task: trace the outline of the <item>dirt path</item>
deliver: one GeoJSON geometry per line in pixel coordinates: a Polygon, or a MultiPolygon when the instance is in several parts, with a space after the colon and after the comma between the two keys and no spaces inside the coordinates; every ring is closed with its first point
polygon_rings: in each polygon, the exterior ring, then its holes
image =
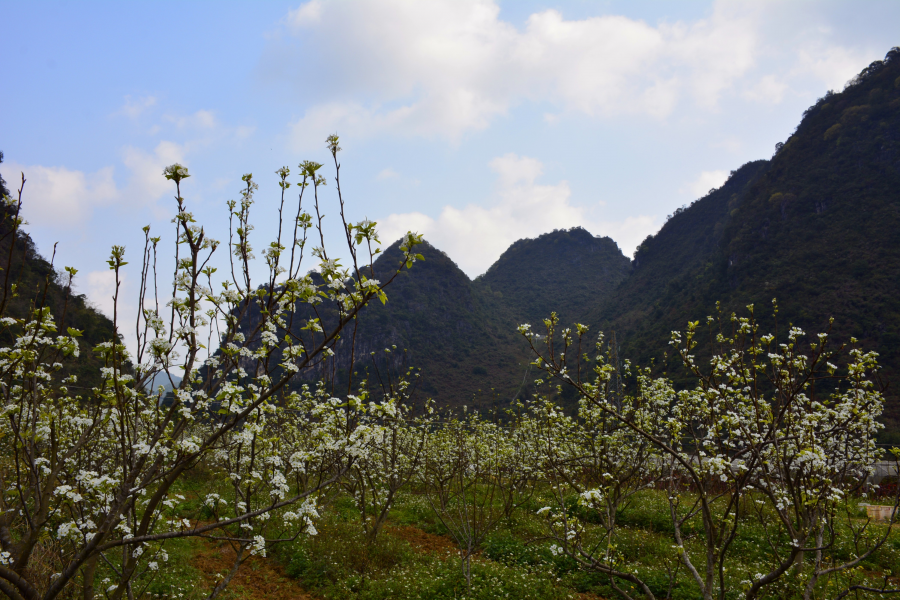
{"type": "MultiPolygon", "coordinates": [[[[272,558],[251,557],[241,567],[222,596],[224,598],[238,598],[252,600],[315,600],[315,597],[302,589],[297,581],[289,577],[282,566],[272,558]]],[[[235,553],[227,543],[219,543],[203,540],[198,546],[198,550],[191,562],[199,570],[203,573],[204,582],[211,591],[217,580],[217,575],[227,573],[233,564],[235,553]]]]}
{"type": "Polygon", "coordinates": [[[417,527],[405,525],[399,525],[395,526],[388,526],[384,529],[387,534],[400,539],[409,543],[412,548],[419,552],[426,553],[445,555],[449,554],[454,555],[458,554],[458,548],[454,541],[447,536],[432,534],[428,533],[417,527]]]}

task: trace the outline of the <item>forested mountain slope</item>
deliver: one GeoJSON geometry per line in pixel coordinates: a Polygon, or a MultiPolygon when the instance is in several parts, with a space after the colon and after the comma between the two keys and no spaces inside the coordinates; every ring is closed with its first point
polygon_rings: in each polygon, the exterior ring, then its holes
{"type": "MultiPolygon", "coordinates": [[[[352,326],[344,330],[335,348],[337,358],[333,374],[338,382],[346,382],[351,355],[351,342],[355,336],[354,367],[357,382],[368,372],[370,383],[377,383],[373,359],[382,371],[388,363],[396,372],[409,366],[421,369],[419,396],[434,398],[439,405],[451,407],[472,406],[506,408],[516,393],[526,367],[527,355],[518,340],[513,319],[500,303],[500,298],[473,284],[449,257],[426,242],[418,247],[424,259],[416,262],[410,270],[404,269],[387,289],[388,303],[373,301],[359,315],[355,332],[352,326]]],[[[402,262],[398,241],[384,251],[374,263],[376,280],[387,281],[402,262]]],[[[301,321],[296,324],[295,334],[300,335],[301,321]]],[[[310,373],[311,378],[322,377],[325,373],[310,373]]],[[[327,315],[329,307],[321,306],[320,311],[327,315]]]]}
{"type": "MultiPolygon", "coordinates": [[[[834,338],[842,343],[854,335],[867,348],[880,352],[885,378],[900,386],[900,136],[900,50],[894,48],[883,61],[873,63],[841,93],[827,95],[806,111],[798,128],[769,162],[751,163],[736,171],[724,186],[672,217],[657,234],[647,239],[636,252],[634,270],[610,301],[593,315],[592,323],[617,332],[622,354],[641,361],[661,357],[669,332],[715,311],[715,300],[721,300],[726,311],[746,312],[745,306],[753,303],[766,328],[772,326],[771,299],[778,298],[780,327],[790,322],[810,332],[825,330],[829,317],[835,317],[834,338]]],[[[886,419],[892,429],[900,429],[900,409],[895,391],[890,391],[886,419]]]]}
{"type": "Polygon", "coordinates": [[[531,239],[522,239],[511,245],[477,282],[487,286],[489,291],[499,296],[518,323],[529,323],[536,327],[553,311],[557,312],[562,322],[567,323],[584,319],[591,308],[605,302],[609,296],[628,275],[631,269],[630,261],[610,237],[596,237],[581,227],[568,230],[559,230],[531,239]]]}
{"type": "MultiPolygon", "coordinates": [[[[516,330],[518,324],[527,321],[538,323],[556,309],[564,318],[582,318],[591,307],[604,300],[627,275],[631,264],[610,238],[597,238],[581,228],[574,228],[515,242],[486,274],[472,282],[445,253],[425,242],[421,252],[426,259],[403,271],[388,289],[388,303],[373,302],[361,312],[355,329],[346,329],[336,347],[336,361],[332,372],[310,373],[306,379],[333,378],[340,382],[347,381],[352,349],[357,382],[368,372],[371,383],[376,379],[373,359],[382,370],[388,362],[395,370],[406,365],[421,368],[420,397],[431,397],[444,407],[477,406],[483,409],[506,408],[517,394],[526,393],[530,382],[523,383],[529,360],[528,350],[516,330]]],[[[396,242],[375,261],[375,279],[388,280],[403,258],[396,242]]],[[[303,319],[299,320],[295,334],[299,334],[303,319]]],[[[319,308],[327,316],[328,306],[319,308]]]]}
{"type": "MultiPolygon", "coordinates": [[[[387,305],[373,304],[361,313],[355,335],[356,371],[364,371],[373,351],[384,360],[384,348],[391,348],[390,361],[423,368],[422,392],[445,406],[475,405],[505,407],[516,394],[527,394],[527,346],[515,332],[516,325],[527,320],[534,326],[555,310],[565,326],[580,320],[596,331],[615,332],[620,357],[645,365],[653,359],[661,372],[670,333],[715,312],[719,301],[726,317],[733,311],[746,316],[748,304],[754,304],[763,331],[773,330],[772,299],[779,299],[778,329],[783,332],[790,323],[812,333],[826,330],[834,316],[833,340],[839,344],[856,336],[865,348],[880,352],[884,378],[900,388],[900,49],[893,49],[884,60],[871,64],[840,93],[829,93],[804,113],[801,124],[770,160],[753,161],[734,170],[725,185],[673,214],[658,233],[645,239],[630,262],[609,238],[597,238],[579,227],[515,242],[486,273],[473,282],[442,252],[426,244],[424,258],[390,286],[387,305]]],[[[395,243],[376,261],[376,278],[386,280],[401,260],[395,243]]],[[[336,364],[339,380],[348,376],[353,334],[347,330],[339,344],[336,364]]],[[[900,401],[890,388],[885,418],[893,436],[900,432],[900,401]]],[[[670,368],[668,373],[678,380],[680,369],[670,368]]],[[[667,367],[677,366],[671,355],[667,367]]]]}
{"type": "Polygon", "coordinates": [[[687,319],[702,317],[697,312],[706,310],[728,291],[720,272],[722,264],[719,245],[726,225],[748,187],[768,165],[767,161],[755,161],[735,170],[725,184],[685,208],[677,210],[656,235],[648,237],[636,251],[631,274],[603,304],[594,308],[586,318],[587,322],[607,330],[618,329],[620,343],[624,342],[631,353],[640,348],[642,360],[648,358],[659,348],[665,348],[669,333],[672,329],[683,327],[687,319]],[[646,343],[648,348],[636,347],[630,342],[635,337],[646,343]]]}
{"type": "MultiPolygon", "coordinates": [[[[66,277],[58,273],[55,269],[38,251],[31,237],[20,228],[14,232],[15,209],[3,203],[0,207],[0,302],[5,302],[3,316],[23,318],[36,308],[49,307],[55,318],[59,332],[65,332],[70,327],[83,331],[83,336],[79,340],[81,351],[79,357],[68,357],[63,361],[65,372],[77,375],[79,383],[69,386],[76,394],[87,393],[90,388],[100,384],[100,363],[92,349],[94,345],[114,339],[114,329],[112,321],[88,304],[86,297],[82,294],[75,294],[68,289],[66,277]]],[[[0,344],[8,345],[14,342],[14,334],[22,330],[4,328],[0,333],[0,344]]],[[[17,181],[13,180],[8,185],[0,176],[0,187],[4,188],[1,194],[9,194],[8,187],[16,187],[17,181]]],[[[27,201],[27,187],[22,200],[27,201]]],[[[13,190],[11,196],[17,198],[18,194],[13,190]]],[[[0,152],[0,163],[4,156],[0,152]]]]}

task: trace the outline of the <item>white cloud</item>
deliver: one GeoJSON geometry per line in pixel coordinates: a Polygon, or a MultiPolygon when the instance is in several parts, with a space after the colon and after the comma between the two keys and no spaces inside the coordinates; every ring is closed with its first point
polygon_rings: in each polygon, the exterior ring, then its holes
{"type": "Polygon", "coordinates": [[[627,217],[624,221],[603,223],[597,231],[602,235],[607,235],[616,241],[619,247],[626,256],[632,256],[636,248],[648,235],[656,233],[660,227],[660,223],[655,217],[643,215],[632,217],[627,217]]]}
{"type": "Polygon", "coordinates": [[[145,204],[151,204],[168,192],[173,191],[173,184],[164,178],[162,174],[165,167],[177,162],[184,165],[185,147],[176,143],[168,141],[162,141],[157,145],[152,153],[133,147],[126,147],[123,151],[123,163],[131,172],[131,176],[128,186],[129,197],[132,201],[137,200],[145,204]]]}
{"type": "MultiPolygon", "coordinates": [[[[709,17],[690,24],[677,23],[652,26],[642,21],[614,15],[570,20],[554,9],[532,14],[521,29],[501,19],[498,5],[490,0],[439,0],[425,3],[396,0],[384,2],[330,3],[310,2],[289,13],[287,20],[295,34],[311,45],[326,40],[333,51],[317,57],[318,67],[331,76],[317,79],[322,94],[333,99],[309,106],[290,126],[295,148],[319,147],[324,136],[336,130],[343,134],[361,137],[385,133],[446,138],[454,142],[467,132],[481,130],[521,102],[551,103],[557,109],[548,114],[576,112],[599,117],[633,114],[665,118],[686,95],[703,107],[714,107],[723,93],[755,64],[758,16],[753,9],[717,3],[709,17]]],[[[282,61],[277,78],[294,77],[298,71],[294,59],[277,54],[286,47],[280,45],[266,65],[282,61]]]]}
{"type": "Polygon", "coordinates": [[[702,171],[697,178],[682,188],[681,192],[688,192],[696,198],[704,197],[711,189],[721,187],[727,180],[730,175],[728,171],[722,170],[715,170],[711,171],[702,171]]]}
{"type": "Polygon", "coordinates": [[[522,183],[529,185],[533,184],[536,178],[543,174],[543,165],[539,160],[527,157],[520,157],[513,153],[510,153],[503,156],[495,158],[489,163],[492,170],[498,174],[500,185],[505,188],[511,187],[517,184],[522,183]]]}
{"type": "Polygon", "coordinates": [[[598,221],[590,218],[586,209],[571,204],[571,191],[567,182],[562,181],[554,185],[541,185],[535,181],[543,173],[543,165],[536,159],[508,154],[491,160],[490,167],[497,175],[497,187],[491,202],[485,205],[470,204],[460,208],[445,205],[436,219],[418,212],[390,215],[378,220],[380,236],[385,245],[391,243],[410,230],[422,233],[429,242],[446,253],[472,278],[483,272],[515,241],[524,237],[534,237],[552,230],[582,226],[596,235],[610,235],[627,254],[657,228],[654,218],[646,216],[631,217],[621,222],[598,221]]]}
{"type": "MultiPolygon", "coordinates": [[[[241,139],[253,134],[256,128],[247,126],[234,128],[221,126],[211,111],[200,110],[186,117],[164,117],[181,128],[190,128],[203,130],[200,135],[182,143],[165,140],[159,142],[150,150],[134,146],[126,146],[121,149],[121,162],[125,168],[123,177],[119,169],[119,185],[114,176],[117,170],[111,165],[90,173],[59,166],[4,164],[4,173],[24,172],[27,179],[22,213],[32,225],[56,228],[64,228],[85,223],[97,208],[112,206],[128,209],[150,207],[158,218],[170,213],[155,206],[158,199],[174,193],[174,185],[163,177],[163,168],[177,162],[185,165],[189,149],[195,150],[216,140],[234,137],[241,139]]],[[[144,101],[142,105],[151,105],[155,102],[144,101]]]]}
{"type": "MultiPolygon", "coordinates": [[[[16,173],[16,177],[10,178],[10,187],[18,186],[18,173],[23,172],[27,180],[23,196],[23,213],[27,221],[34,226],[61,229],[81,225],[91,219],[95,209],[112,206],[127,208],[146,206],[155,207],[155,202],[161,197],[174,191],[172,183],[163,177],[163,168],[176,162],[185,164],[186,146],[168,141],[160,141],[151,152],[129,146],[122,149],[122,161],[128,172],[126,185],[119,188],[114,177],[115,170],[113,166],[107,166],[90,173],[58,166],[24,165],[14,163],[4,164],[4,173],[16,173]]],[[[164,216],[168,211],[155,216],[164,216]]]]}
{"type": "Polygon", "coordinates": [[[190,115],[184,116],[176,116],[168,115],[164,117],[165,120],[174,123],[180,129],[188,128],[199,129],[212,129],[216,128],[218,124],[214,114],[208,110],[201,109],[190,115]]]}
{"type": "MultiPolygon", "coordinates": [[[[105,315],[111,319],[113,318],[115,304],[114,299],[116,288],[115,272],[110,270],[104,270],[100,271],[92,271],[87,274],[87,290],[86,294],[93,304],[105,315]]],[[[124,273],[120,273],[120,278],[124,278],[124,273]]]]}
{"type": "Polygon", "coordinates": [[[760,79],[758,83],[753,87],[745,92],[745,97],[754,101],[767,104],[780,104],[789,86],[774,75],[766,75],[760,79]]]}
{"type": "Polygon", "coordinates": [[[377,174],[376,179],[378,181],[382,181],[392,179],[398,179],[401,175],[392,168],[385,168],[377,174]]]}
{"type": "Polygon", "coordinates": [[[134,301],[136,290],[131,288],[126,269],[120,270],[119,276],[120,282],[118,308],[115,301],[116,289],[116,275],[114,271],[107,269],[98,271],[89,271],[86,276],[86,295],[92,305],[110,319],[117,317],[118,329],[122,336],[126,346],[134,356],[137,349],[137,339],[133,324],[137,316],[137,305],[134,301]]]}
{"type": "Polygon", "coordinates": [[[850,49],[839,46],[829,46],[819,43],[814,43],[800,50],[797,70],[809,72],[825,84],[827,88],[838,92],[842,91],[845,83],[860,72],[862,68],[880,55],[873,58],[871,53],[857,49],[850,49]]]}
{"type": "Polygon", "coordinates": [[[744,143],[742,139],[736,136],[727,136],[710,143],[710,148],[720,148],[732,153],[738,153],[743,149],[744,143]]]}
{"type": "Polygon", "coordinates": [[[295,9],[289,10],[286,21],[290,27],[296,29],[305,27],[316,24],[321,20],[322,10],[322,3],[318,0],[312,0],[295,9]]]}
{"type": "Polygon", "coordinates": [[[129,95],[125,95],[125,105],[115,114],[121,114],[133,119],[135,119],[148,109],[156,105],[158,99],[153,96],[145,96],[134,99],[129,95]]]}
{"type": "MultiPolygon", "coordinates": [[[[233,140],[241,141],[249,139],[256,134],[258,128],[254,125],[233,125],[222,122],[213,110],[205,109],[201,109],[189,114],[168,113],[162,116],[161,122],[172,124],[175,128],[167,127],[170,136],[181,136],[184,140],[181,145],[182,153],[188,148],[195,150],[201,147],[217,144],[228,143],[233,140]]],[[[159,133],[161,129],[158,124],[152,129],[151,134],[159,133]]]]}
{"type": "MultiPolygon", "coordinates": [[[[23,192],[23,213],[27,221],[33,225],[60,228],[66,228],[80,224],[89,218],[95,208],[105,206],[116,200],[119,194],[113,176],[114,170],[111,166],[102,168],[93,173],[86,173],[61,167],[49,167],[38,165],[28,166],[10,163],[8,173],[25,173],[26,183],[23,192]]],[[[19,187],[20,177],[8,177],[10,189],[19,187]]]]}
{"type": "Polygon", "coordinates": [[[391,132],[427,137],[442,135],[456,143],[464,132],[482,130],[489,125],[491,117],[504,113],[507,106],[482,97],[469,90],[459,89],[437,94],[422,101],[415,102],[391,109],[382,109],[382,105],[366,106],[358,102],[347,102],[337,101],[316,105],[307,110],[303,117],[290,124],[290,135],[295,151],[318,150],[327,136],[338,130],[343,137],[363,138],[391,132]]]}
{"type": "Polygon", "coordinates": [[[574,114],[601,119],[632,115],[664,120],[685,108],[717,112],[729,97],[777,105],[790,94],[808,96],[811,89],[842,89],[843,84],[885,49],[840,45],[832,27],[823,26],[834,10],[811,11],[787,3],[713,0],[707,14],[692,20],[650,22],[613,14],[571,19],[553,9],[533,13],[519,26],[503,19],[496,0],[467,0],[322,2],[315,0],[290,11],[260,66],[279,87],[287,80],[303,91],[315,82],[312,99],[289,124],[294,149],[318,149],[324,136],[335,131],[358,138],[390,135],[441,138],[456,144],[467,133],[483,130],[498,118],[509,117],[518,105],[531,104],[549,125],[574,114]]]}
{"type": "Polygon", "coordinates": [[[257,128],[254,126],[238,126],[235,130],[235,137],[239,139],[247,139],[255,133],[257,128]]]}
{"type": "Polygon", "coordinates": [[[418,186],[422,182],[418,179],[409,177],[398,172],[392,168],[389,167],[382,170],[376,175],[375,180],[381,182],[388,182],[394,188],[409,188],[418,186]]]}
{"type": "Polygon", "coordinates": [[[714,2],[712,16],[689,24],[660,25],[660,30],[665,34],[666,44],[664,50],[670,57],[659,56],[666,68],[675,70],[688,82],[690,93],[700,107],[713,108],[717,106],[720,96],[755,66],[758,49],[762,15],[758,4],[724,1],[714,2]]]}

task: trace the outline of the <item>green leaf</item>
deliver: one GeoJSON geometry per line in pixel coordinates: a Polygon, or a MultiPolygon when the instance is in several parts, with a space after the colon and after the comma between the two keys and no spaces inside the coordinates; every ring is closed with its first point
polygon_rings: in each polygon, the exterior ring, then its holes
{"type": "Polygon", "coordinates": [[[71,327],[68,327],[67,330],[68,334],[73,337],[79,337],[83,336],[83,331],[75,329],[71,327]]]}

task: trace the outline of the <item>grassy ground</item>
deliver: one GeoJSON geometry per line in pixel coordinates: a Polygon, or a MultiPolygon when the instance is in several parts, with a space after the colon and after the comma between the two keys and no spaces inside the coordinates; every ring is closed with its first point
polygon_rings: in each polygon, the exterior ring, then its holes
{"type": "MultiPolygon", "coordinates": [[[[539,539],[545,534],[536,511],[543,503],[540,497],[505,521],[487,539],[473,566],[473,587],[467,591],[454,544],[424,498],[410,493],[401,498],[391,514],[391,524],[372,545],[367,545],[360,531],[357,512],[347,499],[340,499],[323,516],[319,535],[282,546],[277,551],[278,560],[286,566],[287,572],[316,596],[327,599],[350,598],[362,600],[448,598],[620,598],[604,576],[578,569],[573,560],[552,554],[549,541],[539,539]]],[[[699,590],[679,565],[672,540],[672,528],[667,519],[668,507],[661,493],[648,490],[618,515],[622,526],[616,540],[618,553],[649,585],[658,598],[698,599],[699,590]],[[670,575],[675,572],[676,583],[670,587],[670,575]]],[[[733,545],[731,572],[726,573],[728,597],[740,597],[742,580],[769,569],[768,542],[761,528],[748,518],[733,545]]],[[[900,576],[900,531],[893,534],[885,547],[860,565],[851,576],[876,578],[884,574],[900,576]]],[[[799,583],[794,577],[785,577],[782,585],[770,588],[767,598],[788,598],[797,596],[799,583]]],[[[838,559],[850,559],[854,550],[844,537],[830,551],[838,559]]],[[[830,588],[824,584],[818,597],[829,598],[840,581],[833,581],[830,588]]],[[[695,534],[686,546],[696,554],[701,549],[695,534]]],[[[699,534],[699,522],[686,530],[699,534]]],[[[777,545],[790,540],[770,540],[777,545]]]]}
{"type": "Polygon", "coordinates": [[[287,566],[288,574],[297,577],[307,589],[324,599],[350,598],[372,600],[378,599],[523,598],[563,599],[576,597],[573,591],[559,584],[555,572],[542,562],[529,564],[498,560],[486,549],[474,560],[472,568],[472,585],[469,591],[462,576],[456,548],[420,496],[406,495],[393,511],[391,522],[373,544],[368,545],[361,533],[356,510],[346,499],[339,499],[325,515],[319,527],[319,535],[280,547],[277,555],[287,566]]]}
{"type": "MultiPolygon", "coordinates": [[[[552,553],[537,510],[550,502],[539,495],[504,521],[489,535],[473,562],[471,589],[462,576],[457,548],[423,496],[407,492],[399,497],[387,525],[375,542],[368,545],[360,527],[358,512],[349,497],[339,497],[322,512],[317,535],[273,546],[267,559],[253,557],[243,567],[222,598],[274,599],[373,600],[529,598],[542,600],[620,598],[604,576],[579,569],[573,560],[552,553]]],[[[683,600],[700,598],[698,589],[677,561],[665,497],[658,491],[645,491],[620,513],[615,551],[650,587],[658,597],[683,600]],[[672,572],[677,579],[670,587],[672,572]]],[[[170,560],[147,590],[150,598],[204,598],[221,575],[229,570],[234,553],[227,544],[201,540],[179,540],[167,545],[170,560]]],[[[745,520],[732,547],[733,560],[726,576],[727,598],[741,597],[741,581],[767,570],[769,542],[783,545],[790,540],[769,540],[752,518],[745,520]]],[[[822,584],[816,598],[832,598],[841,582],[892,575],[900,585],[900,530],[894,532],[886,545],[847,577],[822,584]]],[[[768,588],[766,598],[798,598],[800,584],[797,577],[785,576],[781,585],[768,588]]],[[[845,560],[854,554],[846,536],[841,536],[829,555],[845,560]]],[[[699,557],[699,522],[687,527],[689,550],[699,557]]],[[[182,507],[186,514],[194,511],[193,503],[187,499],[182,507]]],[[[579,515],[593,529],[591,514],[579,515]]]]}

